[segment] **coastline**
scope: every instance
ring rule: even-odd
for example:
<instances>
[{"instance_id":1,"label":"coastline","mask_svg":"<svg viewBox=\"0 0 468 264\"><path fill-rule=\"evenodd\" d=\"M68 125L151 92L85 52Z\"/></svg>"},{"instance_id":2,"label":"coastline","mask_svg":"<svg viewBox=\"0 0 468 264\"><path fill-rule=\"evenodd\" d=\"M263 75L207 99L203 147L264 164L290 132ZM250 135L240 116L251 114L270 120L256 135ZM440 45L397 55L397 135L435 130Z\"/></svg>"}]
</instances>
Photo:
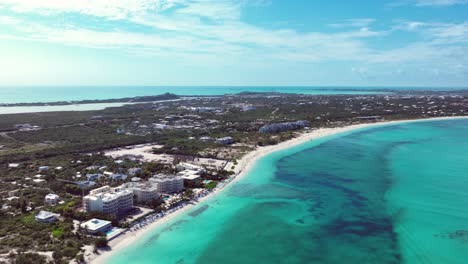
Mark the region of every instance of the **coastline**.
<instances>
[{"instance_id":1,"label":"coastline","mask_svg":"<svg viewBox=\"0 0 468 264\"><path fill-rule=\"evenodd\" d=\"M358 124L341 127L331 128L321 128L314 130L309 130L302 132L299 136L272 146L259 147L243 156L238 162L235 169L237 175L221 188L214 191L208 195L200 199L195 204L190 204L176 211L169 214L161 219L150 224L136 231L130 232L128 231L109 242L111 250L105 251L100 251L100 254L94 254L91 246L86 246L85 258L88 263L106 264L110 257L115 253L136 242L146 233L157 228L178 216L193 209L193 207L200 203L212 198L221 193L225 186L227 186L245 177L254 166L259 159L271 153L296 146L312 140L360 129L369 128L386 125L392 125L411 122L432 121L458 119L466 119L468 116L455 116L453 117L442 117L406 120L387 121L374 123Z\"/></svg>"},{"instance_id":2,"label":"coastline","mask_svg":"<svg viewBox=\"0 0 468 264\"><path fill-rule=\"evenodd\" d=\"M58 105L31 106L0 106L0 115L13 114L43 113L46 112L56 112L79 111L96 111L103 110L110 107L121 107L126 105L135 104L135 103L126 102L128 103L120 102L114 103L100 103L80 104Z\"/></svg>"},{"instance_id":3,"label":"coastline","mask_svg":"<svg viewBox=\"0 0 468 264\"><path fill-rule=\"evenodd\" d=\"M128 106L128 105L145 104L156 103L173 102L183 100L191 100L185 97L180 99L158 100L151 101L137 102L114 102L82 103L77 103L62 105L50 105L12 106L0 106L0 115L13 114L25 114L36 113L59 112L82 111L97 111L104 110L108 108Z\"/></svg>"}]
</instances>

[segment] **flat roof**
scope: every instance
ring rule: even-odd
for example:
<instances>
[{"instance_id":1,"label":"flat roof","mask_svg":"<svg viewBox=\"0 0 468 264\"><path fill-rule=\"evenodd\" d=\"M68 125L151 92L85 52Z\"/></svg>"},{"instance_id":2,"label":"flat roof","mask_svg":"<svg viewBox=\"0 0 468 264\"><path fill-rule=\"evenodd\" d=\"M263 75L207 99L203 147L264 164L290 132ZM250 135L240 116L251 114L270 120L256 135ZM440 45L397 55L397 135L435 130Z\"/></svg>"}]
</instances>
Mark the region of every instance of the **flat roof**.
<instances>
[{"instance_id":1,"label":"flat roof","mask_svg":"<svg viewBox=\"0 0 468 264\"><path fill-rule=\"evenodd\" d=\"M191 174L189 175L183 175L182 177L183 179L192 180L200 178L200 177L199 175L195 175Z\"/></svg>"},{"instance_id":2,"label":"flat roof","mask_svg":"<svg viewBox=\"0 0 468 264\"><path fill-rule=\"evenodd\" d=\"M82 224L81 223L81 227L90 230L95 231L112 223L109 221L94 218Z\"/></svg>"}]
</instances>

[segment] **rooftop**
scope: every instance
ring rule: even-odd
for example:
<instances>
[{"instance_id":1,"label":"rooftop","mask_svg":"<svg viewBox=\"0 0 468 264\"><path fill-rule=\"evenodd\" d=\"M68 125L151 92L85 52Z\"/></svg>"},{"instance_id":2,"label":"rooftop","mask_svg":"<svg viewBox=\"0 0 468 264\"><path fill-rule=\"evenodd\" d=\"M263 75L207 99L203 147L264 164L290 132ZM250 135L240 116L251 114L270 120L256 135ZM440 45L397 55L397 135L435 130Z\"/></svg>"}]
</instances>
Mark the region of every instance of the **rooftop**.
<instances>
[{"instance_id":1,"label":"rooftop","mask_svg":"<svg viewBox=\"0 0 468 264\"><path fill-rule=\"evenodd\" d=\"M90 220L81 224L81 227L90 230L98 230L103 227L108 225L112 223L109 221L94 218Z\"/></svg>"},{"instance_id":2,"label":"rooftop","mask_svg":"<svg viewBox=\"0 0 468 264\"><path fill-rule=\"evenodd\" d=\"M46 195L45 198L48 199L59 199L59 196L55 194L51 194L53 193Z\"/></svg>"},{"instance_id":3,"label":"rooftop","mask_svg":"<svg viewBox=\"0 0 468 264\"><path fill-rule=\"evenodd\" d=\"M103 186L103 187L93 190L90 193L87 197L88 198L92 200L97 200L101 199L104 201L108 201L113 200L123 195L127 195L131 193L133 193L129 190L124 188L119 187L115 188L111 188L108 186Z\"/></svg>"},{"instance_id":4,"label":"rooftop","mask_svg":"<svg viewBox=\"0 0 468 264\"><path fill-rule=\"evenodd\" d=\"M192 175L183 175L182 178L188 180L194 180L200 178L200 176L195 174L190 174Z\"/></svg>"},{"instance_id":5,"label":"rooftop","mask_svg":"<svg viewBox=\"0 0 468 264\"><path fill-rule=\"evenodd\" d=\"M34 217L39 220L44 220L52 218L56 218L60 215L57 214L42 210Z\"/></svg>"}]
</instances>

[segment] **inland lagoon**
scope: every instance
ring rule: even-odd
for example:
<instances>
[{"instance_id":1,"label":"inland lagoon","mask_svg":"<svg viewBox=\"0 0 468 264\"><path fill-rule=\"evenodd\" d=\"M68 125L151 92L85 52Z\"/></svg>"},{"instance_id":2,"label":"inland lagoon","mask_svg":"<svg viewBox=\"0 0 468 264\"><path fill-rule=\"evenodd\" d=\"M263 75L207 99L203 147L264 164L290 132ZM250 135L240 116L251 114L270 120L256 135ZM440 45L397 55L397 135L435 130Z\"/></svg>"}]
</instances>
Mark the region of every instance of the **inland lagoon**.
<instances>
[{"instance_id":1,"label":"inland lagoon","mask_svg":"<svg viewBox=\"0 0 468 264\"><path fill-rule=\"evenodd\" d=\"M226 187L223 191L170 221L152 229L134 244L120 251L114 252L106 262L112 264L135 263L189 264L274 263L466 263L468 253L468 119L414 122L379 126L338 134L272 153L258 160L247 176Z\"/></svg>"}]
</instances>

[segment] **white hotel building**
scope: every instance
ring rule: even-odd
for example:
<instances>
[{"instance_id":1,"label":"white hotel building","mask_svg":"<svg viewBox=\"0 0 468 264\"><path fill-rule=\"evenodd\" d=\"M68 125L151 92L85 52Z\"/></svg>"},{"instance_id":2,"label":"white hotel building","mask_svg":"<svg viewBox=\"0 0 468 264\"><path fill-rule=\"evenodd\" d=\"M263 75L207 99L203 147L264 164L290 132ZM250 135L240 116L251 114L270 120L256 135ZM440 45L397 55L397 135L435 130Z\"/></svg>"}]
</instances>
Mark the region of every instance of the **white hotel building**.
<instances>
[{"instance_id":1,"label":"white hotel building","mask_svg":"<svg viewBox=\"0 0 468 264\"><path fill-rule=\"evenodd\" d=\"M122 185L127 189L131 190L136 198L137 202L142 203L151 201L156 199L160 197L160 195L158 191L158 186L156 183L150 182L129 182Z\"/></svg>"},{"instance_id":2,"label":"white hotel building","mask_svg":"<svg viewBox=\"0 0 468 264\"><path fill-rule=\"evenodd\" d=\"M158 184L157 185L157 189L159 193L174 193L181 192L184 188L184 180L182 177L173 175L169 175L159 174L149 179L150 182Z\"/></svg>"},{"instance_id":3,"label":"white hotel building","mask_svg":"<svg viewBox=\"0 0 468 264\"><path fill-rule=\"evenodd\" d=\"M83 198L83 204L86 212L100 212L105 214L109 214L116 215L123 214L132 209L133 205L133 191L121 187L111 188L109 186L105 186L100 188L93 190L88 195Z\"/></svg>"}]
</instances>

